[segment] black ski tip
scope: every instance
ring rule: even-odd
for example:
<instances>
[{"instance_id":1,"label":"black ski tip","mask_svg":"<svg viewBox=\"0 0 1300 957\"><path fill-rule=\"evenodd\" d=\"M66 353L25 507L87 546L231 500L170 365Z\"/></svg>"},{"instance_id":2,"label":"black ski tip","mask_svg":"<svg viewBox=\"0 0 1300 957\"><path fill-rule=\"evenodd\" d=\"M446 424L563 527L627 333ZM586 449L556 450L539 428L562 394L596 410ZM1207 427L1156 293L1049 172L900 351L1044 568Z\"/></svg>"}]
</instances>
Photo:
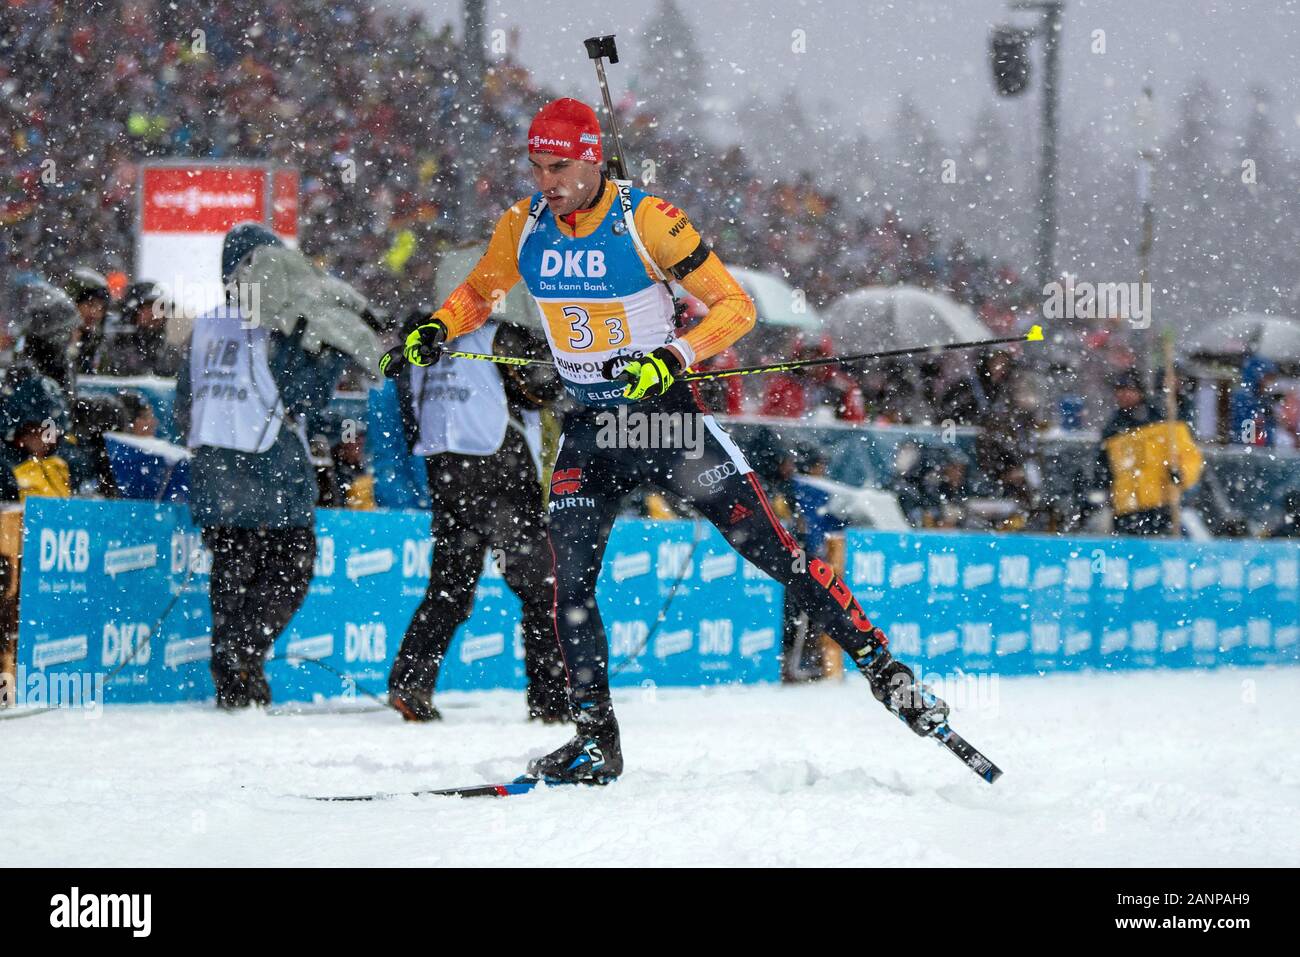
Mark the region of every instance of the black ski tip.
<instances>
[{"instance_id":1,"label":"black ski tip","mask_svg":"<svg viewBox=\"0 0 1300 957\"><path fill-rule=\"evenodd\" d=\"M1004 773L989 759L966 741L946 724L935 731L935 736L939 743L958 757L975 773L987 782L993 785Z\"/></svg>"}]
</instances>

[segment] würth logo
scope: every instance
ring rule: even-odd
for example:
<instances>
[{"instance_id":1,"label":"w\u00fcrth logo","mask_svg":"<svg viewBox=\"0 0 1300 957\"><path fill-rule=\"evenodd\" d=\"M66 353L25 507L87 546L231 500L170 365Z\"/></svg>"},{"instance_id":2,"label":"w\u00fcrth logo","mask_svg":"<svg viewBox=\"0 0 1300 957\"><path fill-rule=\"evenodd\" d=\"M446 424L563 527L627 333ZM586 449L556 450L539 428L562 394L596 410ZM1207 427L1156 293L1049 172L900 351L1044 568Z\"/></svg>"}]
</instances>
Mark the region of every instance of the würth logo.
<instances>
[{"instance_id":1,"label":"w\u00fcrth logo","mask_svg":"<svg viewBox=\"0 0 1300 957\"><path fill-rule=\"evenodd\" d=\"M75 885L68 894L58 894L51 898L50 926L54 928L130 928L134 937L149 937L151 930L151 894L82 894Z\"/></svg>"},{"instance_id":2,"label":"w\u00fcrth logo","mask_svg":"<svg viewBox=\"0 0 1300 957\"><path fill-rule=\"evenodd\" d=\"M581 468L572 468L564 470L558 470L553 475L551 483L551 490L553 495L570 495L577 492L581 488L582 472Z\"/></svg>"}]
</instances>

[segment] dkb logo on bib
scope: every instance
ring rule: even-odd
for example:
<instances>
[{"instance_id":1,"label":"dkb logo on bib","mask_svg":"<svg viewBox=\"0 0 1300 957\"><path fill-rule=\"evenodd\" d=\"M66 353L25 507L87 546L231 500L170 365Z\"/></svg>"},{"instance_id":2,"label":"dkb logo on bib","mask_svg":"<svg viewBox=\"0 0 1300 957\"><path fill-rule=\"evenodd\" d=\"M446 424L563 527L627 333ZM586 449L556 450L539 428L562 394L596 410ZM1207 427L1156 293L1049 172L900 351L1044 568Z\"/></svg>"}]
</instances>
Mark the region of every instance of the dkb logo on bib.
<instances>
[{"instance_id":1,"label":"dkb logo on bib","mask_svg":"<svg viewBox=\"0 0 1300 957\"><path fill-rule=\"evenodd\" d=\"M565 277L590 278L598 278L606 275L606 268L604 251L599 249L587 250L567 250L563 253L554 249L543 250L540 272L541 277L554 277L562 272Z\"/></svg>"}]
</instances>

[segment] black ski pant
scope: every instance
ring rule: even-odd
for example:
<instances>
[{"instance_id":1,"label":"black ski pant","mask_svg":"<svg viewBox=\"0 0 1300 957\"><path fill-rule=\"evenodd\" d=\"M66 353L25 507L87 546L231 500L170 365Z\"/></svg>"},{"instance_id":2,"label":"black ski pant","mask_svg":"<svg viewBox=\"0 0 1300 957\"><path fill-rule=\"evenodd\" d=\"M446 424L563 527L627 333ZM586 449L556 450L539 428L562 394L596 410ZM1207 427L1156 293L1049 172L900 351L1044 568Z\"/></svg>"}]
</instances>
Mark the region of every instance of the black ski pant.
<instances>
[{"instance_id":1,"label":"black ski pant","mask_svg":"<svg viewBox=\"0 0 1300 957\"><path fill-rule=\"evenodd\" d=\"M710 415L691 409L671 392L663 399L629 405L625 419L612 410L588 408L567 417L554 469L549 503L550 535L556 578L555 633L564 655L575 710L606 706L609 701L607 640L594 592L607 540L622 499L630 490L648 482L686 501L715 526L742 557L785 586L794 603L808 615L812 632L826 632L858 662L885 642L843 582L826 562L807 557L778 521L757 478L739 448ZM660 447L644 447L648 440Z\"/></svg>"},{"instance_id":2,"label":"black ski pant","mask_svg":"<svg viewBox=\"0 0 1300 957\"><path fill-rule=\"evenodd\" d=\"M554 587L537 469L521 432L509 426L501 449L488 456L441 454L429 457L426 462L431 500L434 547L427 591L408 627L389 678L389 686L432 693L455 630L470 617L486 550L491 547L498 556L505 582L522 603L522 635L530 714L541 716L563 715L567 709L567 691L563 667L553 636L551 620Z\"/></svg>"},{"instance_id":3,"label":"black ski pant","mask_svg":"<svg viewBox=\"0 0 1300 957\"><path fill-rule=\"evenodd\" d=\"M1119 535L1170 535L1173 531L1172 513L1168 507L1134 512L1115 516L1113 523L1115 533Z\"/></svg>"},{"instance_id":4,"label":"black ski pant","mask_svg":"<svg viewBox=\"0 0 1300 957\"><path fill-rule=\"evenodd\" d=\"M227 526L203 527L202 538L213 557L209 586L212 617L212 667L214 675L239 669L242 663L260 662L306 598L313 573L316 550L315 534L312 528L266 528L252 529Z\"/></svg>"}]
</instances>

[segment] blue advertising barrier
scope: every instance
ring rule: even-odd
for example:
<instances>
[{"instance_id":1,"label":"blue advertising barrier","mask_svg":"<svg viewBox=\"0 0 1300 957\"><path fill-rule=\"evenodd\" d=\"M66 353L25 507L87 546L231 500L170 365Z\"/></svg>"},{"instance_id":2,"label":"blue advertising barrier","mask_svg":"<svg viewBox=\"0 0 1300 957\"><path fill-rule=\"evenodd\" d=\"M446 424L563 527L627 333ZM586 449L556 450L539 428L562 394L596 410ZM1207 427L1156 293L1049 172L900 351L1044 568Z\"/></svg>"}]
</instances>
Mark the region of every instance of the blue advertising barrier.
<instances>
[{"instance_id":1,"label":"blue advertising barrier","mask_svg":"<svg viewBox=\"0 0 1300 957\"><path fill-rule=\"evenodd\" d=\"M1300 656L1300 550L1296 544L1246 541L1195 543L1130 539L1073 539L940 533L893 534L851 530L848 534L848 582L870 617L888 632L897 656L935 671L1031 673L1088 668L1204 667L1295 662ZM208 577L211 559L184 507L137 502L29 498L26 506L18 662L22 674L114 675L105 688L108 702L168 701L210 698ZM619 520L610 539L597 587L616 684L690 685L778 680L782 589L739 556L705 523ZM309 596L274 648L267 672L277 701L381 692L404 630L426 588L432 549L427 512L322 510L317 513L318 555ZM523 688L524 679L518 603L489 557L471 616L452 643L439 685L440 689ZM682 583L660 626L650 633L675 582Z\"/></svg>"},{"instance_id":2,"label":"blue advertising barrier","mask_svg":"<svg viewBox=\"0 0 1300 957\"><path fill-rule=\"evenodd\" d=\"M212 697L208 668L211 622L207 592L211 558L183 506L141 502L29 498L26 504L18 660L20 689L26 674L103 676L117 671L104 687L107 702L172 701ZM778 679L782 594L779 586L739 559L715 530L704 523L620 521L612 533L597 591L610 642L613 683L684 685ZM288 701L385 691L387 674L410 618L426 589L432 549L427 512L319 510L317 514L317 560L308 598L277 642L267 669L275 700ZM471 618L458 631L441 674L439 689L524 688L518 602L488 556ZM683 581L658 630L649 634L674 584Z\"/></svg>"},{"instance_id":3,"label":"blue advertising barrier","mask_svg":"<svg viewBox=\"0 0 1300 957\"><path fill-rule=\"evenodd\" d=\"M1061 539L1034 536L949 533L885 534L853 530L847 534L849 584L870 618L887 632L898 658L925 663L926 670L1026 674L1061 670L1273 664L1300 661L1300 546L1293 542L1227 541L1200 543L1132 538Z\"/></svg>"}]
</instances>

